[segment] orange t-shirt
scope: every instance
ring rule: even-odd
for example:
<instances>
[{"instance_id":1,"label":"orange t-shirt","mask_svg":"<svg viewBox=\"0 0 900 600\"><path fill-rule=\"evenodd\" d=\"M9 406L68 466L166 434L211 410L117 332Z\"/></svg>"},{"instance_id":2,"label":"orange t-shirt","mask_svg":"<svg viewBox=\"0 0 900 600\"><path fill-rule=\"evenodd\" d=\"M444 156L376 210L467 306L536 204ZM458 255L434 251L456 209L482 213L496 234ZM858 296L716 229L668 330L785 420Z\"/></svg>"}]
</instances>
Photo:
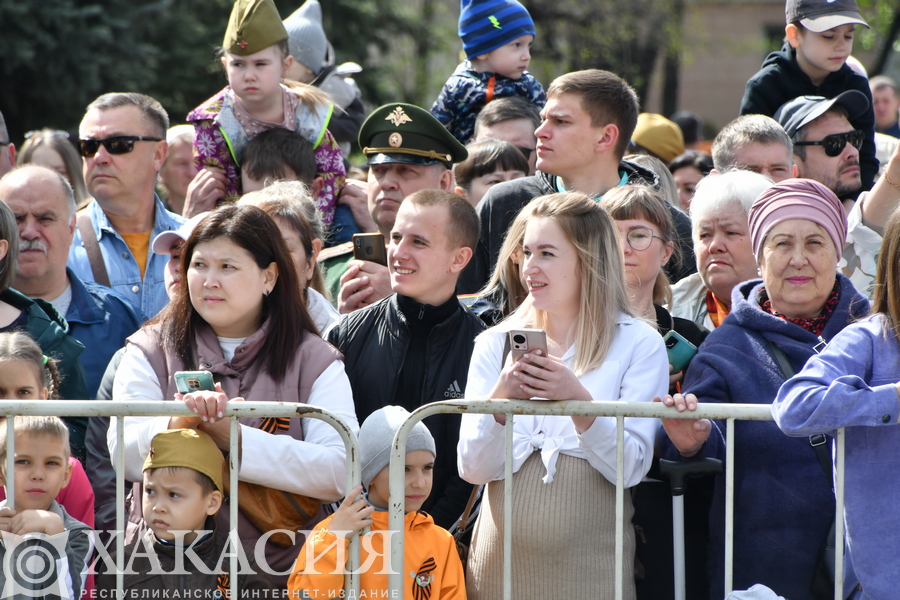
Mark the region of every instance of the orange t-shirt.
<instances>
[{"instance_id":1,"label":"orange t-shirt","mask_svg":"<svg viewBox=\"0 0 900 600\"><path fill-rule=\"evenodd\" d=\"M139 267L142 280L146 269L148 257L151 231L143 233L138 233L128 234L120 233L126 244L131 252Z\"/></svg>"}]
</instances>

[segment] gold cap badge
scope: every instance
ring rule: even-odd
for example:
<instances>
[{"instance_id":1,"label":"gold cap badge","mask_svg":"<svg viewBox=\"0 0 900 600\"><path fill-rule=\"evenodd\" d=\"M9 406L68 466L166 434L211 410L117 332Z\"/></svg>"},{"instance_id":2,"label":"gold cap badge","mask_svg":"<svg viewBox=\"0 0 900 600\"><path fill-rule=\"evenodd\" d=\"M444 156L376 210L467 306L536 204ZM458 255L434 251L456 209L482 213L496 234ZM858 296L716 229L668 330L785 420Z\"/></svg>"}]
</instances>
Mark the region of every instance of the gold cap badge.
<instances>
[{"instance_id":1,"label":"gold cap badge","mask_svg":"<svg viewBox=\"0 0 900 600\"><path fill-rule=\"evenodd\" d=\"M408 122L412 122L412 119L406 114L401 106L398 106L384 119L391 122L394 126L398 127L403 124Z\"/></svg>"}]
</instances>

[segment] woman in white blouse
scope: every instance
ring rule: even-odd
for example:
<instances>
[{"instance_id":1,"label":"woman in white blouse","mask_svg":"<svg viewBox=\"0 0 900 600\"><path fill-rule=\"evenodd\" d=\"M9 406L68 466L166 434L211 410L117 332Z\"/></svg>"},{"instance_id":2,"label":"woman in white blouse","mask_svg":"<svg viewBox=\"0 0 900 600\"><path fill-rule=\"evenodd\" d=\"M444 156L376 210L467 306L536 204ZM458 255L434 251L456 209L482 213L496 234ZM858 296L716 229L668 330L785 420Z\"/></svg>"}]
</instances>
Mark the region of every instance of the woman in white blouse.
<instances>
[{"instance_id":1,"label":"woman in white blouse","mask_svg":"<svg viewBox=\"0 0 900 600\"><path fill-rule=\"evenodd\" d=\"M597 203L580 193L560 193L534 199L523 242L523 272L530 296L506 321L484 333L477 340L470 368L466 397L648 402L668 389L668 363L662 339L652 326L634 316L627 293L621 247L611 218ZM614 567L616 427L614 418L521 416L514 418L513 565L513 596L517 598L548 598L592 599L614 595ZM505 421L502 415L463 415L459 445L460 476L474 484L488 484L472 542L467 581L469 599L496 598L502 594L502 557ZM650 468L659 421L653 419L625 419L625 487L635 486ZM535 353L513 364L506 347L507 331L520 328L542 328L547 334L548 357ZM633 568L634 534L629 525L633 509L626 493L625 598L634 598Z\"/></svg>"},{"instance_id":2,"label":"woman in white blouse","mask_svg":"<svg viewBox=\"0 0 900 600\"><path fill-rule=\"evenodd\" d=\"M242 400L295 402L321 406L339 415L354 431L358 430L351 390L339 353L319 337L316 327L300 298L301 285L286 245L275 222L258 207L230 205L212 212L199 222L184 246L181 259L184 282L176 287L168 307L130 338L113 383L114 400L181 400L196 413L195 417L126 418L125 425L125 477L133 482L142 480L142 467L154 435L164 429L197 428L208 433L225 453L230 449L229 421L220 417L229 403ZM339 499L344 492L346 457L344 445L337 431L321 420L295 418L241 418L239 432L240 480L329 502ZM215 377L215 390L179 395L172 375L179 370L207 370ZM298 534L292 547L278 546L269 538L265 543L266 559L271 570L288 573L305 538ZM254 547L264 533L242 513L238 525L240 537L248 547ZM115 428L109 429L108 441L113 462L117 458ZM228 510L221 510L218 519L227 521Z\"/></svg>"}]
</instances>

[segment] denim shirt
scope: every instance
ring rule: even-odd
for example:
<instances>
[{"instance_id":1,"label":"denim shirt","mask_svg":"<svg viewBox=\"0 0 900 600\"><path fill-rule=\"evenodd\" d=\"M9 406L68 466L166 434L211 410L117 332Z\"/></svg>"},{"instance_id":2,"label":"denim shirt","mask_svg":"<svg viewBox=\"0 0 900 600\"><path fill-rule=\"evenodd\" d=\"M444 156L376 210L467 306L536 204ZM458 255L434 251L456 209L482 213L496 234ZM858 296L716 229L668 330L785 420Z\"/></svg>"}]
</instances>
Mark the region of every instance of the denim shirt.
<instances>
[{"instance_id":1,"label":"denim shirt","mask_svg":"<svg viewBox=\"0 0 900 600\"><path fill-rule=\"evenodd\" d=\"M169 255L156 255L152 250L152 240L161 232L178 229L185 220L180 216L167 211L158 196L155 196L155 214L148 259L143 281L137 263L123 238L118 234L97 202L92 202L87 208L106 265L111 287L134 306L143 319L149 319L156 315L168 302L164 281L164 271ZM89 282L95 281L79 230L76 228L68 259L67 265L82 281Z\"/></svg>"},{"instance_id":2,"label":"denim shirt","mask_svg":"<svg viewBox=\"0 0 900 600\"><path fill-rule=\"evenodd\" d=\"M119 294L99 284L82 282L71 270L67 269L68 276L72 292L72 297L65 318L69 326L69 334L82 343L87 351L78 358L84 367L89 399L95 399L100 382L113 355L120 348L124 347L126 338L140 328L142 321L136 308Z\"/></svg>"}]
</instances>

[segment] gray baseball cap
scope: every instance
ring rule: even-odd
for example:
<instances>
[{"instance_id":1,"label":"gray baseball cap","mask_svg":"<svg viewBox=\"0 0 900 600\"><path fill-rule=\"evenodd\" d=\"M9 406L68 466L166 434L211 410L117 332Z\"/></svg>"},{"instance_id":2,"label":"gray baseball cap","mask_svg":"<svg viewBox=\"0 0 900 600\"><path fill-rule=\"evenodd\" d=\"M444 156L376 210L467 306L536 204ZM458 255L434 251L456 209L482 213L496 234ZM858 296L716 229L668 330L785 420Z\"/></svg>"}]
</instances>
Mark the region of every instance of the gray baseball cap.
<instances>
[{"instance_id":1,"label":"gray baseball cap","mask_svg":"<svg viewBox=\"0 0 900 600\"><path fill-rule=\"evenodd\" d=\"M868 28L869 26L860 14L856 0L787 0L785 10L786 24L799 22L807 29L813 32L820 33L847 24L858 24Z\"/></svg>"},{"instance_id":2,"label":"gray baseball cap","mask_svg":"<svg viewBox=\"0 0 900 600\"><path fill-rule=\"evenodd\" d=\"M847 111L849 120L852 121L862 115L869 107L869 101L862 92L855 90L848 90L831 99L820 96L800 96L782 105L776 112L774 117L782 126L790 137L792 138L800 128L810 123L828 111L834 106L843 106Z\"/></svg>"}]
</instances>

